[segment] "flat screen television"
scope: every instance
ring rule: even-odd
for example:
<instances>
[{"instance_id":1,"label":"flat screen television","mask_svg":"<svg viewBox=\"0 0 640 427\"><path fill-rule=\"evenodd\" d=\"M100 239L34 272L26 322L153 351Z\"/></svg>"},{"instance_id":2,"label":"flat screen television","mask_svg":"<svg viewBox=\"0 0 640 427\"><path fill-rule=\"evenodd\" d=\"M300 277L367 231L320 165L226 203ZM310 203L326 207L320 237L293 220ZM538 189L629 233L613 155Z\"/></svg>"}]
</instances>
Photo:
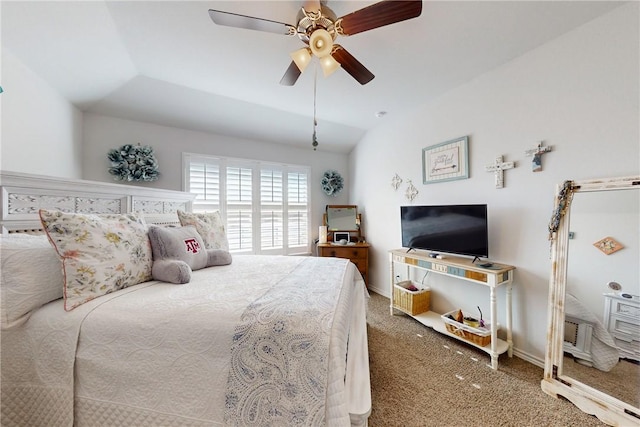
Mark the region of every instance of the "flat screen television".
<instances>
[{"instance_id":1,"label":"flat screen television","mask_svg":"<svg viewBox=\"0 0 640 427\"><path fill-rule=\"evenodd\" d=\"M426 250L435 254L444 253L471 256L475 258L488 257L488 231L487 204L470 204L468 205L401 206L401 220L402 246L406 248Z\"/></svg>"}]
</instances>

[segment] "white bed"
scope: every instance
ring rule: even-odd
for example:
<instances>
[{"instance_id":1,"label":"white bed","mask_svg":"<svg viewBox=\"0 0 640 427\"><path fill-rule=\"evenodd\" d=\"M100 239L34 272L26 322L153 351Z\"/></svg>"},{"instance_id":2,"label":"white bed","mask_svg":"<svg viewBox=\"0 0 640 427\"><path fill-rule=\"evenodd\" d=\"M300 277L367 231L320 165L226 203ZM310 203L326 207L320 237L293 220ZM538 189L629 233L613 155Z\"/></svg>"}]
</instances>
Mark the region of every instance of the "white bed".
<instances>
[{"instance_id":1,"label":"white bed","mask_svg":"<svg viewBox=\"0 0 640 427\"><path fill-rule=\"evenodd\" d=\"M347 260L328 258L234 255L232 264L194 271L190 282L181 286L152 280L112 292L65 312L62 298L47 303L14 322L2 324L2 425L58 426L113 425L155 426L160 425L200 426L205 425L365 425L371 408L365 310L366 289L357 268ZM191 194L119 185L2 173L2 225L4 234L40 230L36 212L41 208L57 208L90 213L144 211L148 222L175 223L175 209L190 209Z\"/></svg>"},{"instance_id":2,"label":"white bed","mask_svg":"<svg viewBox=\"0 0 640 427\"><path fill-rule=\"evenodd\" d=\"M607 372L611 370L619 361L619 352L612 337L594 313L590 312L573 294L567 293L565 304L565 340L563 344L564 351L572 354L583 364ZM574 334L567 334L567 328L573 328Z\"/></svg>"}]
</instances>

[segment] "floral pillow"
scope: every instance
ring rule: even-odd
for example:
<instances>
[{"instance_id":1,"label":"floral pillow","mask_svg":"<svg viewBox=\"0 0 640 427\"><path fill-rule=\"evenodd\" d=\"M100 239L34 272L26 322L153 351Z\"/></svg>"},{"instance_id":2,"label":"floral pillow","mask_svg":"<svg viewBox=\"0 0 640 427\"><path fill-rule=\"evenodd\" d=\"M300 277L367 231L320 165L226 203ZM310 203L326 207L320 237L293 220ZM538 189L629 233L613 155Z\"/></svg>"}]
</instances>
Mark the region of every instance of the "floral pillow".
<instances>
[{"instance_id":1,"label":"floral pillow","mask_svg":"<svg viewBox=\"0 0 640 427\"><path fill-rule=\"evenodd\" d=\"M51 244L62 260L64 283L65 310L69 311L80 305L105 294L146 281L151 280L152 254L146 226L135 214L118 214L98 215L67 213L55 210L40 209L39 213L42 224Z\"/></svg>"},{"instance_id":2,"label":"floral pillow","mask_svg":"<svg viewBox=\"0 0 640 427\"><path fill-rule=\"evenodd\" d=\"M188 213L178 209L177 214L182 226L194 225L205 243L206 249L220 249L228 252L229 247L224 225L219 211L208 213Z\"/></svg>"}]
</instances>

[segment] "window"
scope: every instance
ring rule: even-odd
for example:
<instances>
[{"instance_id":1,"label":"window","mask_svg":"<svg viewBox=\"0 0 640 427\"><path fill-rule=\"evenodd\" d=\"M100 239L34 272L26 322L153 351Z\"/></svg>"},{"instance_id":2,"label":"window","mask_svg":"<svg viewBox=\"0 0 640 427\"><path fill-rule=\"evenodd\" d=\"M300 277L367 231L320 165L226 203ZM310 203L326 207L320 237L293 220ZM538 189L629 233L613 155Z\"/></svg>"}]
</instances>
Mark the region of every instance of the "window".
<instances>
[{"instance_id":1,"label":"window","mask_svg":"<svg viewBox=\"0 0 640 427\"><path fill-rule=\"evenodd\" d=\"M284 192L282 175L282 171L270 169L261 169L260 174L260 204L261 222L260 226L261 232L261 250L283 248L284 224L284 211L283 198Z\"/></svg>"},{"instance_id":2,"label":"window","mask_svg":"<svg viewBox=\"0 0 640 427\"><path fill-rule=\"evenodd\" d=\"M185 190L197 194L193 207L193 212L205 212L219 210L226 224L230 250L239 253L285 254L307 253L309 245L309 199L308 190L309 168L304 166L284 165L257 161L221 158L192 154L184 154L183 159L185 178Z\"/></svg>"},{"instance_id":3,"label":"window","mask_svg":"<svg viewBox=\"0 0 640 427\"><path fill-rule=\"evenodd\" d=\"M226 169L226 213L227 235L229 241L230 249L241 251L250 251L253 249L252 240L252 172L252 168L234 167L227 166Z\"/></svg>"}]
</instances>

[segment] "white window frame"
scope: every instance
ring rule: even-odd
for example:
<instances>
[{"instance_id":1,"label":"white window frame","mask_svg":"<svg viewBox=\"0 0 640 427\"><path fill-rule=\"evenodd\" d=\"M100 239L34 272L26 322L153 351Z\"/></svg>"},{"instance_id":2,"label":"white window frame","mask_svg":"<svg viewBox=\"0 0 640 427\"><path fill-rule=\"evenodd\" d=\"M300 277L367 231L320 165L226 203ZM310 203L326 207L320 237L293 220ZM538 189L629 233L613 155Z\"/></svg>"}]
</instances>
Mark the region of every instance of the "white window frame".
<instances>
[{"instance_id":1,"label":"white window frame","mask_svg":"<svg viewBox=\"0 0 640 427\"><path fill-rule=\"evenodd\" d=\"M245 250L231 250L235 253L257 254L309 255L311 243L311 205L310 188L311 170L310 166L286 164L248 159L230 158L218 156L184 152L182 156L183 179L182 184L183 191L190 192L190 166L192 162L203 162L211 164L217 164L219 169L219 210L225 224L227 224L227 167L235 167L250 168L252 172L252 248ZM283 183L283 227L282 248L261 249L261 197L260 190L261 178L260 174L262 169L271 169L281 171ZM288 183L289 173L301 173L307 176L306 212L307 222L306 232L308 241L302 246L289 247L289 223L287 219L289 211L288 190ZM198 210L198 204L195 200L193 204L194 211Z\"/></svg>"}]
</instances>

